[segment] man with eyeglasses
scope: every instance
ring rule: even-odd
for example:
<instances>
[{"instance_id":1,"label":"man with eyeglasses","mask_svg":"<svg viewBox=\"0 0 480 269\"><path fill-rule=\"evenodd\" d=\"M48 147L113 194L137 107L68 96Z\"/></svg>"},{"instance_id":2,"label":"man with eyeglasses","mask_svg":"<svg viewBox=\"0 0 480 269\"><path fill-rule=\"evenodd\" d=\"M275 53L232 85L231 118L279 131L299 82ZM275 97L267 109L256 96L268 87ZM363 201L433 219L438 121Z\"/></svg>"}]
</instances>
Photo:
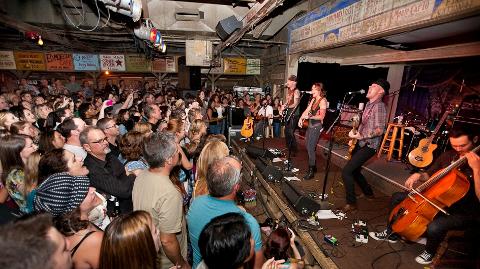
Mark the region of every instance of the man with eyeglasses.
<instances>
[{"instance_id":1,"label":"man with eyeglasses","mask_svg":"<svg viewBox=\"0 0 480 269\"><path fill-rule=\"evenodd\" d=\"M99 128L103 131L107 138L111 152L114 156L119 157L121 153L119 148L117 144L117 138L119 138L120 133L119 128L114 119L108 118L103 118L98 121L96 125Z\"/></svg>"},{"instance_id":2,"label":"man with eyeglasses","mask_svg":"<svg viewBox=\"0 0 480 269\"><path fill-rule=\"evenodd\" d=\"M107 196L113 196L118 199L120 208L120 213L126 213L131 212L133 208L131 196L135 175L127 176L123 165L114 154L111 153L107 137L102 130L97 127L87 127L80 135L80 140L84 148L88 154L85 159L84 164L90 172L89 175L91 185L97 189L97 191Z\"/></svg>"},{"instance_id":3,"label":"man with eyeglasses","mask_svg":"<svg viewBox=\"0 0 480 269\"><path fill-rule=\"evenodd\" d=\"M187 220L190 238L193 251L193 269L201 262L202 258L198 243L201 232L206 225L214 218L224 214L233 212L239 213L245 217L246 222L251 230L255 246L254 268L261 268L264 260L261 236L259 224L253 216L237 206L235 202L236 193L240 189L241 171L242 163L233 156L229 156L216 160L208 167L206 179L209 194L197 197L192 203L187 214Z\"/></svg>"}]
</instances>

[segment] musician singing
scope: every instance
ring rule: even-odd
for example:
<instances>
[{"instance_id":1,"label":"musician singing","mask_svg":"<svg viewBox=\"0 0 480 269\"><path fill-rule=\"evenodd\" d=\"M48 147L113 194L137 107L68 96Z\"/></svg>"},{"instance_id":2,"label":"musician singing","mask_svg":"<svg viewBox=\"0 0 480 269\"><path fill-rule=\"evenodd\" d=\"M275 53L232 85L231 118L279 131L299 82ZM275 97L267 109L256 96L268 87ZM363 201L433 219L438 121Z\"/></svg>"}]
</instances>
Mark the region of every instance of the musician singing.
<instances>
[{"instance_id":1,"label":"musician singing","mask_svg":"<svg viewBox=\"0 0 480 269\"><path fill-rule=\"evenodd\" d=\"M257 121L255 125L254 132L254 136L257 140L265 135L265 127L269 126L272 124L273 118L273 106L269 105L266 98L261 99L261 104L255 116L255 118Z\"/></svg>"},{"instance_id":2,"label":"musician singing","mask_svg":"<svg viewBox=\"0 0 480 269\"><path fill-rule=\"evenodd\" d=\"M323 120L326 114L327 104L327 100L325 97L326 94L323 87L323 83L313 83L311 90L312 98L304 112L302 114L298 123L298 127L302 128L303 122L308 120L308 125L306 133L306 145L308 156L308 160L309 168L307 174L303 178L304 180L308 180L313 178L316 171L316 146L323 128L322 127Z\"/></svg>"},{"instance_id":3,"label":"musician singing","mask_svg":"<svg viewBox=\"0 0 480 269\"><path fill-rule=\"evenodd\" d=\"M449 141L453 149L443 153L436 159L431 167L424 173L416 173L411 175L405 182L405 186L410 189L416 187L417 183L426 181L436 172L448 166L454 161L463 156L467 158L467 163L457 168L467 178L470 183L468 191L461 199L445 210L449 215L439 212L433 220L428 224L426 232L427 243L423 252L414 259L421 264L430 264L440 244L444 239L449 230L464 230L475 233L478 229L480 222L480 158L476 153L472 151L478 141L478 136L474 136L472 131L456 127L449 132ZM370 232L370 236L376 240L387 240L392 243L398 242L399 236L392 231L393 220L387 225L387 229L381 232ZM393 194L390 207L391 211L405 199L410 199L407 192L398 192ZM478 249L477 245L471 249Z\"/></svg>"},{"instance_id":4,"label":"musician singing","mask_svg":"<svg viewBox=\"0 0 480 269\"><path fill-rule=\"evenodd\" d=\"M355 181L359 186L367 199L373 199L374 197L372 189L361 172L362 166L365 163L374 155L380 144L382 136L385 130L386 120L386 110L385 105L382 101L382 97L387 94L390 87L389 82L383 79L379 79L370 85L366 97L369 101L366 105L362 117L362 121L358 128L358 132L350 131L349 137L358 141L352 152L352 156L343 168L342 173L346 194L346 205L341 209L345 212L351 211L357 209L354 185Z\"/></svg>"},{"instance_id":5,"label":"musician singing","mask_svg":"<svg viewBox=\"0 0 480 269\"><path fill-rule=\"evenodd\" d=\"M285 123L285 132L286 146L290 148L291 152L295 154L298 151L296 139L294 135L295 128L298 121L298 116L299 112L296 109L300 101L300 92L297 87L297 77L294 75L290 75L286 83L287 91L286 101L284 105L284 111L286 108L286 114L284 125ZM292 112L294 114L291 116Z\"/></svg>"}]
</instances>

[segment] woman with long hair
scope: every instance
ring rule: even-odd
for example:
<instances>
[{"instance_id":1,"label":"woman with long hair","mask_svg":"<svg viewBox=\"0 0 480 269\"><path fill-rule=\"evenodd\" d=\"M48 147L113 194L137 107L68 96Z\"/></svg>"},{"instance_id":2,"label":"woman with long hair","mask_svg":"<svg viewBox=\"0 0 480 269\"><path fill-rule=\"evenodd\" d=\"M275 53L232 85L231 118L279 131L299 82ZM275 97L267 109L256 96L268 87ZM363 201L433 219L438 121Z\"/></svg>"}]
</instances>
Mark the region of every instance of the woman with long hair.
<instances>
[{"instance_id":1,"label":"woman with long hair","mask_svg":"<svg viewBox=\"0 0 480 269\"><path fill-rule=\"evenodd\" d=\"M25 121L20 121L13 123L10 128L10 130L11 134L15 134L24 135L31 137L35 143L38 143L40 132L32 123Z\"/></svg>"},{"instance_id":2,"label":"woman with long hair","mask_svg":"<svg viewBox=\"0 0 480 269\"><path fill-rule=\"evenodd\" d=\"M65 143L65 139L58 131L54 130L47 130L41 134L39 140L39 144L38 142L39 147L38 151L42 153L43 154L50 151L54 149L62 149Z\"/></svg>"},{"instance_id":3,"label":"woman with long hair","mask_svg":"<svg viewBox=\"0 0 480 269\"><path fill-rule=\"evenodd\" d=\"M265 244L264 255L267 260L274 258L274 260L282 260L287 261L282 265L290 265L286 268L294 269L303 268L303 263L299 262L302 258L295 244L295 233L290 229L281 228L277 228L270 234ZM290 258L293 256L293 259Z\"/></svg>"},{"instance_id":4,"label":"woman with long hair","mask_svg":"<svg viewBox=\"0 0 480 269\"><path fill-rule=\"evenodd\" d=\"M0 111L0 128L8 130L10 130L10 126L15 122L17 122L20 120L14 114L8 111Z\"/></svg>"},{"instance_id":5,"label":"woman with long hair","mask_svg":"<svg viewBox=\"0 0 480 269\"><path fill-rule=\"evenodd\" d=\"M75 269L95 269L99 267L100 253L103 237L103 232L89 221L88 216L89 212L95 208L99 202L94 187L89 187L87 193L83 190L77 194L86 196L85 197L79 206L72 211L61 215L55 218L55 227L63 234L68 245L72 247L70 253L72 260Z\"/></svg>"},{"instance_id":6,"label":"woman with long hair","mask_svg":"<svg viewBox=\"0 0 480 269\"><path fill-rule=\"evenodd\" d=\"M9 195L16 203L22 213L29 213L27 206L27 197L25 197L25 165L30 155L38 149L30 137L21 135L7 135L0 138L0 158L2 169L2 183L5 187Z\"/></svg>"},{"instance_id":7,"label":"woman with long hair","mask_svg":"<svg viewBox=\"0 0 480 269\"><path fill-rule=\"evenodd\" d=\"M209 134L219 134L221 130L221 127L219 123L219 115L216 108L216 104L213 98L208 104L207 113L207 120L209 124Z\"/></svg>"},{"instance_id":8,"label":"woman with long hair","mask_svg":"<svg viewBox=\"0 0 480 269\"><path fill-rule=\"evenodd\" d=\"M127 269L136 268L153 269L157 268L156 261L157 253L160 248L160 235L153 222L150 214L144 211L135 211L128 214L119 216L109 225L105 231L102 243L99 269Z\"/></svg>"},{"instance_id":9,"label":"woman with long hair","mask_svg":"<svg viewBox=\"0 0 480 269\"><path fill-rule=\"evenodd\" d=\"M142 152L142 145L144 137L142 133L135 131L129 131L123 136L121 138L119 142L119 149L121 153L122 158L126 160L125 167L126 173L127 175L134 174L137 176L144 170L149 168L147 162L143 159Z\"/></svg>"},{"instance_id":10,"label":"woman with long hair","mask_svg":"<svg viewBox=\"0 0 480 269\"><path fill-rule=\"evenodd\" d=\"M302 179L308 180L313 178L315 174L316 170L316 149L319 138L321 133L323 129L323 119L325 118L327 106L326 91L325 91L322 83L314 83L311 88L312 98L304 112L302 114L298 123L298 127L302 128L304 121L308 121L308 125L306 133L306 145L308 156L308 162L309 168L307 173Z\"/></svg>"},{"instance_id":11,"label":"woman with long hair","mask_svg":"<svg viewBox=\"0 0 480 269\"><path fill-rule=\"evenodd\" d=\"M201 152L197 162L196 171L196 177L194 190L193 194L193 198L203 195L205 195L209 193L207 186L206 179L206 174L209 166L214 160L223 158L229 155L229 150L227 145L223 142L217 140L207 143Z\"/></svg>"}]
</instances>

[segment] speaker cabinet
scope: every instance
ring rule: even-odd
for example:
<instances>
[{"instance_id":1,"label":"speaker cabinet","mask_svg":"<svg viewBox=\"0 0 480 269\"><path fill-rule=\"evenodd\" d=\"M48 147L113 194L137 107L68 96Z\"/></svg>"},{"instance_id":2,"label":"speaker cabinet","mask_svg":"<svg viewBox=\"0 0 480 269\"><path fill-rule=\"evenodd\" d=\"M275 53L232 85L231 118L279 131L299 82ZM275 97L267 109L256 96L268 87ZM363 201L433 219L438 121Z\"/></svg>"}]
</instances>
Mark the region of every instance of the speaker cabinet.
<instances>
[{"instance_id":1,"label":"speaker cabinet","mask_svg":"<svg viewBox=\"0 0 480 269\"><path fill-rule=\"evenodd\" d=\"M316 212L321 209L320 205L316 201L309 197L304 195L303 192L298 189L299 188L292 183L294 182L287 181L283 181L281 188L283 193L287 199L294 207L297 212L302 215L309 215Z\"/></svg>"},{"instance_id":2,"label":"speaker cabinet","mask_svg":"<svg viewBox=\"0 0 480 269\"><path fill-rule=\"evenodd\" d=\"M233 15L223 20L222 20L217 24L216 29L217 34L221 39L221 40L225 41L233 32L242 27L242 23L236 19L237 18Z\"/></svg>"},{"instance_id":3,"label":"speaker cabinet","mask_svg":"<svg viewBox=\"0 0 480 269\"><path fill-rule=\"evenodd\" d=\"M272 160L276 157L273 153L266 149L264 150L261 148L250 145L249 144L246 148L246 152L251 158L255 158L262 157Z\"/></svg>"}]
</instances>

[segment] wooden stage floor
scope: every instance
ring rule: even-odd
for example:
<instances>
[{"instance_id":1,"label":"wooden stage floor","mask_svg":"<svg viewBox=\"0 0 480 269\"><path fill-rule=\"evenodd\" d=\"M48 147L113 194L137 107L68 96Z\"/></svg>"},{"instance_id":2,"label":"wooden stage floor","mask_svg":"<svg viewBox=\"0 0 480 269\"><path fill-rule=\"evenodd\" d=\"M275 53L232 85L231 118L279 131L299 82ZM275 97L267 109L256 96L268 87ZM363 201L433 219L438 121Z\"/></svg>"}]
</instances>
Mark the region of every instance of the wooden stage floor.
<instances>
[{"instance_id":1,"label":"wooden stage floor","mask_svg":"<svg viewBox=\"0 0 480 269\"><path fill-rule=\"evenodd\" d=\"M394 244L377 241L370 238L367 244L355 242L353 235L350 231L352 223L356 220L366 221L369 231L382 231L385 227L388 214L388 210L391 193L399 190L385 179L392 180L402 184L409 175L409 171L404 164L396 162L386 162L383 157L379 159L375 157L368 162L363 172L374 189L376 199L369 201L360 197L358 201L358 210L347 214L347 218L340 219L321 220L322 231L303 232L297 229L296 231L304 244L312 254L314 259L323 268L343 268L347 269L370 268L433 268L417 264L413 259L424 249L422 244L400 241ZM302 218L289 202L283 194L279 183L268 182L255 171L254 159L247 156L244 149L248 144L238 141L232 141L233 151L243 159L243 174L249 174L250 178L245 180L250 187L254 187L257 191L257 204L263 201L263 206L278 208L278 212L272 211L262 215L260 208L249 209L257 218L261 224L268 215L276 219L284 216L294 228L298 220ZM334 210L345 205L345 197L341 175L341 169L346 161L344 157L346 150L346 146L334 145L332 157L332 162L327 183L328 201ZM320 194L322 191L326 161L324 155L328 141L321 140L318 145L317 152L317 172L314 179L306 181L294 181L294 185L307 194L312 193ZM300 170L295 175L301 179L308 168L306 151L303 144L303 138L300 134L296 139L300 144L300 151L292 160L294 166ZM285 149L285 143L283 138L270 138L265 140L265 148ZM334 247L324 242L323 237L327 234L335 236L339 242L338 246ZM436 266L435 268L468 268L463 265L449 265L447 266ZM262 147L262 140L251 143L255 146ZM444 257L458 255L448 250ZM272 164L281 168L284 164L280 162ZM362 192L358 189L357 195Z\"/></svg>"}]
</instances>

